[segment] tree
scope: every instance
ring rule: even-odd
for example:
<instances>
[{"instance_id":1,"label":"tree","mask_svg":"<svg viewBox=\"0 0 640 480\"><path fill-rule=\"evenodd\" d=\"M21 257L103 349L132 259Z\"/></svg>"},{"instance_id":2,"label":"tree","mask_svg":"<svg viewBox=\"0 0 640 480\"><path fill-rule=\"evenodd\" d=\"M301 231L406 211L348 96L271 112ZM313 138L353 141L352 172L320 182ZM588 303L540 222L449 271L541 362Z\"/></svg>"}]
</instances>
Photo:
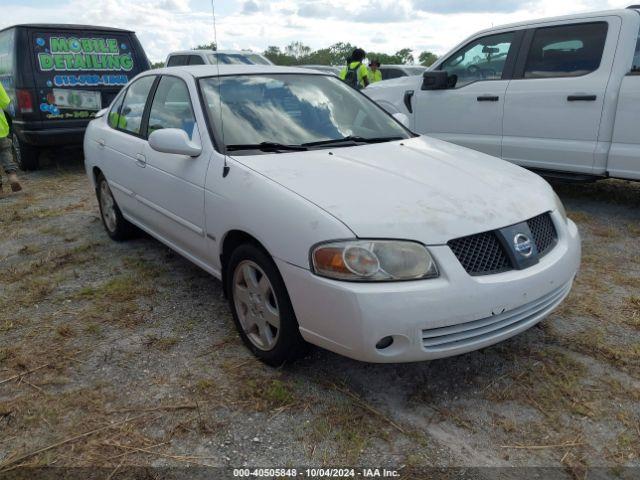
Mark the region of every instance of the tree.
<instances>
[{"instance_id":1,"label":"tree","mask_svg":"<svg viewBox=\"0 0 640 480\"><path fill-rule=\"evenodd\" d=\"M411 48L405 48L396 52L395 57L399 58L401 64L412 64L414 63L414 59Z\"/></svg>"},{"instance_id":2,"label":"tree","mask_svg":"<svg viewBox=\"0 0 640 480\"><path fill-rule=\"evenodd\" d=\"M419 56L419 61L420 65L425 66L431 66L438 59L437 55L433 53L428 51L423 51Z\"/></svg>"},{"instance_id":3,"label":"tree","mask_svg":"<svg viewBox=\"0 0 640 480\"><path fill-rule=\"evenodd\" d=\"M196 47L192 48L192 50L210 50L217 51L217 44L214 42L212 42L208 44L199 45Z\"/></svg>"},{"instance_id":4,"label":"tree","mask_svg":"<svg viewBox=\"0 0 640 480\"><path fill-rule=\"evenodd\" d=\"M285 53L286 55L294 58L297 62L302 63L308 57L311 52L311 48L298 41L296 41L291 43L285 47Z\"/></svg>"}]
</instances>

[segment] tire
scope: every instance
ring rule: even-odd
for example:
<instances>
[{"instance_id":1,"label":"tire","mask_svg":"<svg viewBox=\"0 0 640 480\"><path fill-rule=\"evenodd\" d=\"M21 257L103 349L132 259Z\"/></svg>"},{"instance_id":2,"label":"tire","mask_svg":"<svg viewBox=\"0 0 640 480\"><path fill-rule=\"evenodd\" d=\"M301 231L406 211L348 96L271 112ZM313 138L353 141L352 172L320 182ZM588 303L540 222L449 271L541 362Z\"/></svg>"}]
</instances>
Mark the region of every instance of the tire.
<instances>
[{"instance_id":1,"label":"tire","mask_svg":"<svg viewBox=\"0 0 640 480\"><path fill-rule=\"evenodd\" d=\"M309 346L301 336L293 308L283 280L274 262L264 250L253 244L247 243L236 248L230 256L225 279L230 306L236 327L247 348L259 359L269 365L276 367L292 362L305 355Z\"/></svg>"},{"instance_id":2,"label":"tire","mask_svg":"<svg viewBox=\"0 0 640 480\"><path fill-rule=\"evenodd\" d=\"M122 241L127 240L133 237L136 230L134 226L124 218L112 194L111 190L105 177L100 173L97 178L96 187L96 193L100 210L101 218L106 231L110 238L116 241Z\"/></svg>"},{"instance_id":3,"label":"tire","mask_svg":"<svg viewBox=\"0 0 640 480\"><path fill-rule=\"evenodd\" d=\"M12 133L12 152L15 162L21 170L26 171L37 170L39 167L39 159L40 149L32 145L26 143L19 139L16 133Z\"/></svg>"}]
</instances>

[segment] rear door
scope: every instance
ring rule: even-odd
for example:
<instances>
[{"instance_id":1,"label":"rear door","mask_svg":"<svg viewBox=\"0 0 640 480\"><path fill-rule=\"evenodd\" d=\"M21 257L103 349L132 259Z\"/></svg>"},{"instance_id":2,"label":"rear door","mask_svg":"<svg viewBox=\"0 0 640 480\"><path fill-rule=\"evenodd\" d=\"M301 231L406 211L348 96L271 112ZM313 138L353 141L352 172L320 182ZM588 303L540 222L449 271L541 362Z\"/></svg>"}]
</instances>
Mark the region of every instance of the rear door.
<instances>
[{"instance_id":1,"label":"rear door","mask_svg":"<svg viewBox=\"0 0 640 480\"><path fill-rule=\"evenodd\" d=\"M117 94L128 81L139 73L149 68L149 63L133 32L42 28L31 28L28 37L31 44L31 59L36 90L35 107L46 126L65 128L82 127L101 109L109 106Z\"/></svg>"},{"instance_id":2,"label":"rear door","mask_svg":"<svg viewBox=\"0 0 640 480\"><path fill-rule=\"evenodd\" d=\"M504 109L504 121L502 155L503 159L532 168L560 170L569 172L594 173L594 165L601 119L607 87L616 50L621 21L619 17L603 17L540 26L527 32L523 47L523 54L518 60L514 77L508 87Z\"/></svg>"}]
</instances>

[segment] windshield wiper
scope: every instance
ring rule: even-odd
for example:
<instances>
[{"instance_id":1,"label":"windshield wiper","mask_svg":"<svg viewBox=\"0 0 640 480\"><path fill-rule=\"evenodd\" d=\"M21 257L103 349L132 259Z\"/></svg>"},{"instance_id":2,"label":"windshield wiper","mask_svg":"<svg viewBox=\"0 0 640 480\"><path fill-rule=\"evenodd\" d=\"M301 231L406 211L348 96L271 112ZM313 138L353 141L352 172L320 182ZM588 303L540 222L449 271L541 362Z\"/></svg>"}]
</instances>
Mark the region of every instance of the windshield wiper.
<instances>
[{"instance_id":1,"label":"windshield wiper","mask_svg":"<svg viewBox=\"0 0 640 480\"><path fill-rule=\"evenodd\" d=\"M353 144L362 143L368 144L379 143L401 140L405 139L405 137L398 136L384 137L375 137L367 138L359 136L348 136L338 139L333 139L313 142L303 143L302 146L307 147L338 145L345 143Z\"/></svg>"},{"instance_id":2,"label":"windshield wiper","mask_svg":"<svg viewBox=\"0 0 640 480\"><path fill-rule=\"evenodd\" d=\"M227 145L226 148L227 151L256 150L271 152L280 151L305 151L309 149L305 146L301 145L293 145L283 144L275 142L262 142L255 144L241 144Z\"/></svg>"}]
</instances>

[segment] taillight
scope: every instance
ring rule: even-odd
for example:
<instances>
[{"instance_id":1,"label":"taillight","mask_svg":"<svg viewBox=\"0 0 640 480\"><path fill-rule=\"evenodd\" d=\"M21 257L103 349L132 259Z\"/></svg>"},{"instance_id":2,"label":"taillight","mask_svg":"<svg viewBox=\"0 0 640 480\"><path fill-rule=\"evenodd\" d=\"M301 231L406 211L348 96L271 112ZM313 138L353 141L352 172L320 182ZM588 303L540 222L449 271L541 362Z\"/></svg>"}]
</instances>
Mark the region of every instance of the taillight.
<instances>
[{"instance_id":1,"label":"taillight","mask_svg":"<svg viewBox=\"0 0 640 480\"><path fill-rule=\"evenodd\" d=\"M20 113L33 113L33 102L31 93L27 90L16 89L16 94L18 106Z\"/></svg>"}]
</instances>

